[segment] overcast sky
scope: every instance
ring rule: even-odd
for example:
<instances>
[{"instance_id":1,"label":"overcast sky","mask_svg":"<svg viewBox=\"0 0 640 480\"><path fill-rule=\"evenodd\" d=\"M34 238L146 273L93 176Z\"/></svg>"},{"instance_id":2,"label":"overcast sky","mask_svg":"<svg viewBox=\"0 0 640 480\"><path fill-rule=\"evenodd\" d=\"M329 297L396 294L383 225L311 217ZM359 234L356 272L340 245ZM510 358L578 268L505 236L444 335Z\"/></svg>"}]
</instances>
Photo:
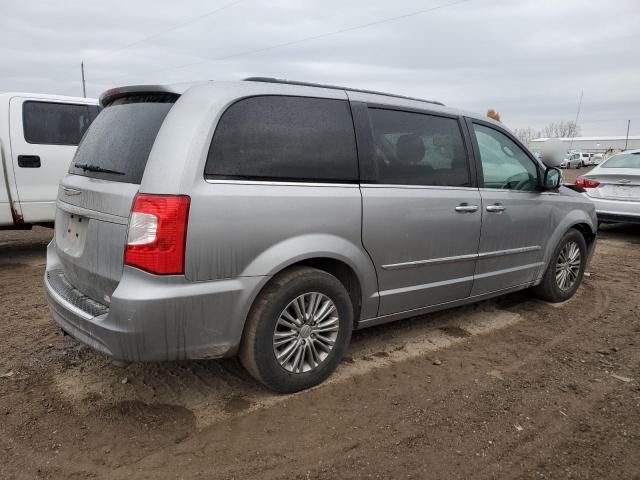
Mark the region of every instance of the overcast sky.
<instances>
[{"instance_id":1,"label":"overcast sky","mask_svg":"<svg viewBox=\"0 0 640 480\"><path fill-rule=\"evenodd\" d=\"M0 24L1 91L23 91L81 95L79 60L85 60L88 96L96 96L111 86L147 83L168 83L207 79L230 80L254 75L271 76L381 90L439 100L449 105L482 112L494 107L509 127L541 127L553 120L574 120L581 91L585 91L579 121L583 135L625 135L627 120L631 118L631 134L640 135L640 0L471 0L447 6L454 0L339 1L335 0L184 0L180 2L153 0L68 0L64 2L25 0L3 2ZM354 27L437 7L441 8L362 28ZM281 44L289 44L262 51L255 50Z\"/></svg>"}]
</instances>

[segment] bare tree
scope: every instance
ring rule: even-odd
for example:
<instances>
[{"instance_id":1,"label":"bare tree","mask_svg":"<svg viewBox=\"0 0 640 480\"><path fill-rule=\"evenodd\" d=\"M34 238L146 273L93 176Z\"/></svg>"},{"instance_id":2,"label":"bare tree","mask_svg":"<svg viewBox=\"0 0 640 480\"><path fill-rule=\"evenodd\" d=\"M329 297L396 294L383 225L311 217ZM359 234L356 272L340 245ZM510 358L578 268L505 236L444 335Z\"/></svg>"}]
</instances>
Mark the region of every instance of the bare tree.
<instances>
[{"instance_id":1,"label":"bare tree","mask_svg":"<svg viewBox=\"0 0 640 480\"><path fill-rule=\"evenodd\" d=\"M528 146L533 139L541 136L539 132L535 131L533 128L529 127L523 128L515 128L514 133L519 140L523 143Z\"/></svg>"},{"instance_id":2,"label":"bare tree","mask_svg":"<svg viewBox=\"0 0 640 480\"><path fill-rule=\"evenodd\" d=\"M566 138L578 136L580 133L580 128L575 122L571 121L560 121L558 122L552 122L543 128L541 132L540 132L543 137L552 138Z\"/></svg>"}]
</instances>

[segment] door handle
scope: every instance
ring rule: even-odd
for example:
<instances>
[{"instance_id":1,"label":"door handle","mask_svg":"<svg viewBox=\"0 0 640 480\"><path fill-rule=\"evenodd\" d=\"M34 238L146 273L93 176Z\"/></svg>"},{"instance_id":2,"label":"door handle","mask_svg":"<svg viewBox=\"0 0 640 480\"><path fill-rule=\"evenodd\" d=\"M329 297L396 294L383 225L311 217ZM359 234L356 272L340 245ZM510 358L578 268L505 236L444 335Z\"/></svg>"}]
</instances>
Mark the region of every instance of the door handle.
<instances>
[{"instance_id":1,"label":"door handle","mask_svg":"<svg viewBox=\"0 0 640 480\"><path fill-rule=\"evenodd\" d=\"M18 166L22 168L40 168L41 164L40 157L36 155L18 155Z\"/></svg>"},{"instance_id":2,"label":"door handle","mask_svg":"<svg viewBox=\"0 0 640 480\"><path fill-rule=\"evenodd\" d=\"M461 213L470 213L475 212L478 210L478 206L475 205L461 204L455 207L455 211Z\"/></svg>"},{"instance_id":3,"label":"door handle","mask_svg":"<svg viewBox=\"0 0 640 480\"><path fill-rule=\"evenodd\" d=\"M498 204L493 204L495 205L490 205L486 207L486 210L489 212L500 213L504 211L505 209L506 208L502 205Z\"/></svg>"}]
</instances>

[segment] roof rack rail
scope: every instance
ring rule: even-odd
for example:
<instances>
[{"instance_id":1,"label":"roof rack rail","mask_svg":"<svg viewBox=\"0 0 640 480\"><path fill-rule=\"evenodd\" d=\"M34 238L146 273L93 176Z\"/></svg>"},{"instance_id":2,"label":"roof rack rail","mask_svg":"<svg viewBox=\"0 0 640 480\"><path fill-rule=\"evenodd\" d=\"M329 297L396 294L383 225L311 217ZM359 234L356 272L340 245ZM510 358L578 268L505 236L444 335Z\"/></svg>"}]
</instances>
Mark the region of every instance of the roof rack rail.
<instances>
[{"instance_id":1,"label":"roof rack rail","mask_svg":"<svg viewBox=\"0 0 640 480\"><path fill-rule=\"evenodd\" d=\"M422 102L444 106L443 102L429 100L413 97L377 91L363 89L359 89L339 86L314 83L281 79L270 77L248 77L242 80L246 81L283 84L291 85L306 86L340 90L387 96L397 98Z\"/></svg>"}]
</instances>

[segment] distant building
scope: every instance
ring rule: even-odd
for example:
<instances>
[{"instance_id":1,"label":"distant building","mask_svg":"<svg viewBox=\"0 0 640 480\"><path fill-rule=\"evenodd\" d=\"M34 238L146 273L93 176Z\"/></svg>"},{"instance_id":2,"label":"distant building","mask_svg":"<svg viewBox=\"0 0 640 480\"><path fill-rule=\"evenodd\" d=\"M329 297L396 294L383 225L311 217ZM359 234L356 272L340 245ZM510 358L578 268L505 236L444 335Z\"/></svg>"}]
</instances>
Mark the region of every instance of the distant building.
<instances>
[{"instance_id":1,"label":"distant building","mask_svg":"<svg viewBox=\"0 0 640 480\"><path fill-rule=\"evenodd\" d=\"M604 153L608 151L619 151L625 148L626 136L604 136L600 137L588 137L558 138L553 141L559 141L566 146L566 150L570 149L590 153ZM538 138L531 140L529 146L532 151L540 151L544 143L551 139L547 138ZM628 136L627 149L640 149L640 136Z\"/></svg>"}]
</instances>

